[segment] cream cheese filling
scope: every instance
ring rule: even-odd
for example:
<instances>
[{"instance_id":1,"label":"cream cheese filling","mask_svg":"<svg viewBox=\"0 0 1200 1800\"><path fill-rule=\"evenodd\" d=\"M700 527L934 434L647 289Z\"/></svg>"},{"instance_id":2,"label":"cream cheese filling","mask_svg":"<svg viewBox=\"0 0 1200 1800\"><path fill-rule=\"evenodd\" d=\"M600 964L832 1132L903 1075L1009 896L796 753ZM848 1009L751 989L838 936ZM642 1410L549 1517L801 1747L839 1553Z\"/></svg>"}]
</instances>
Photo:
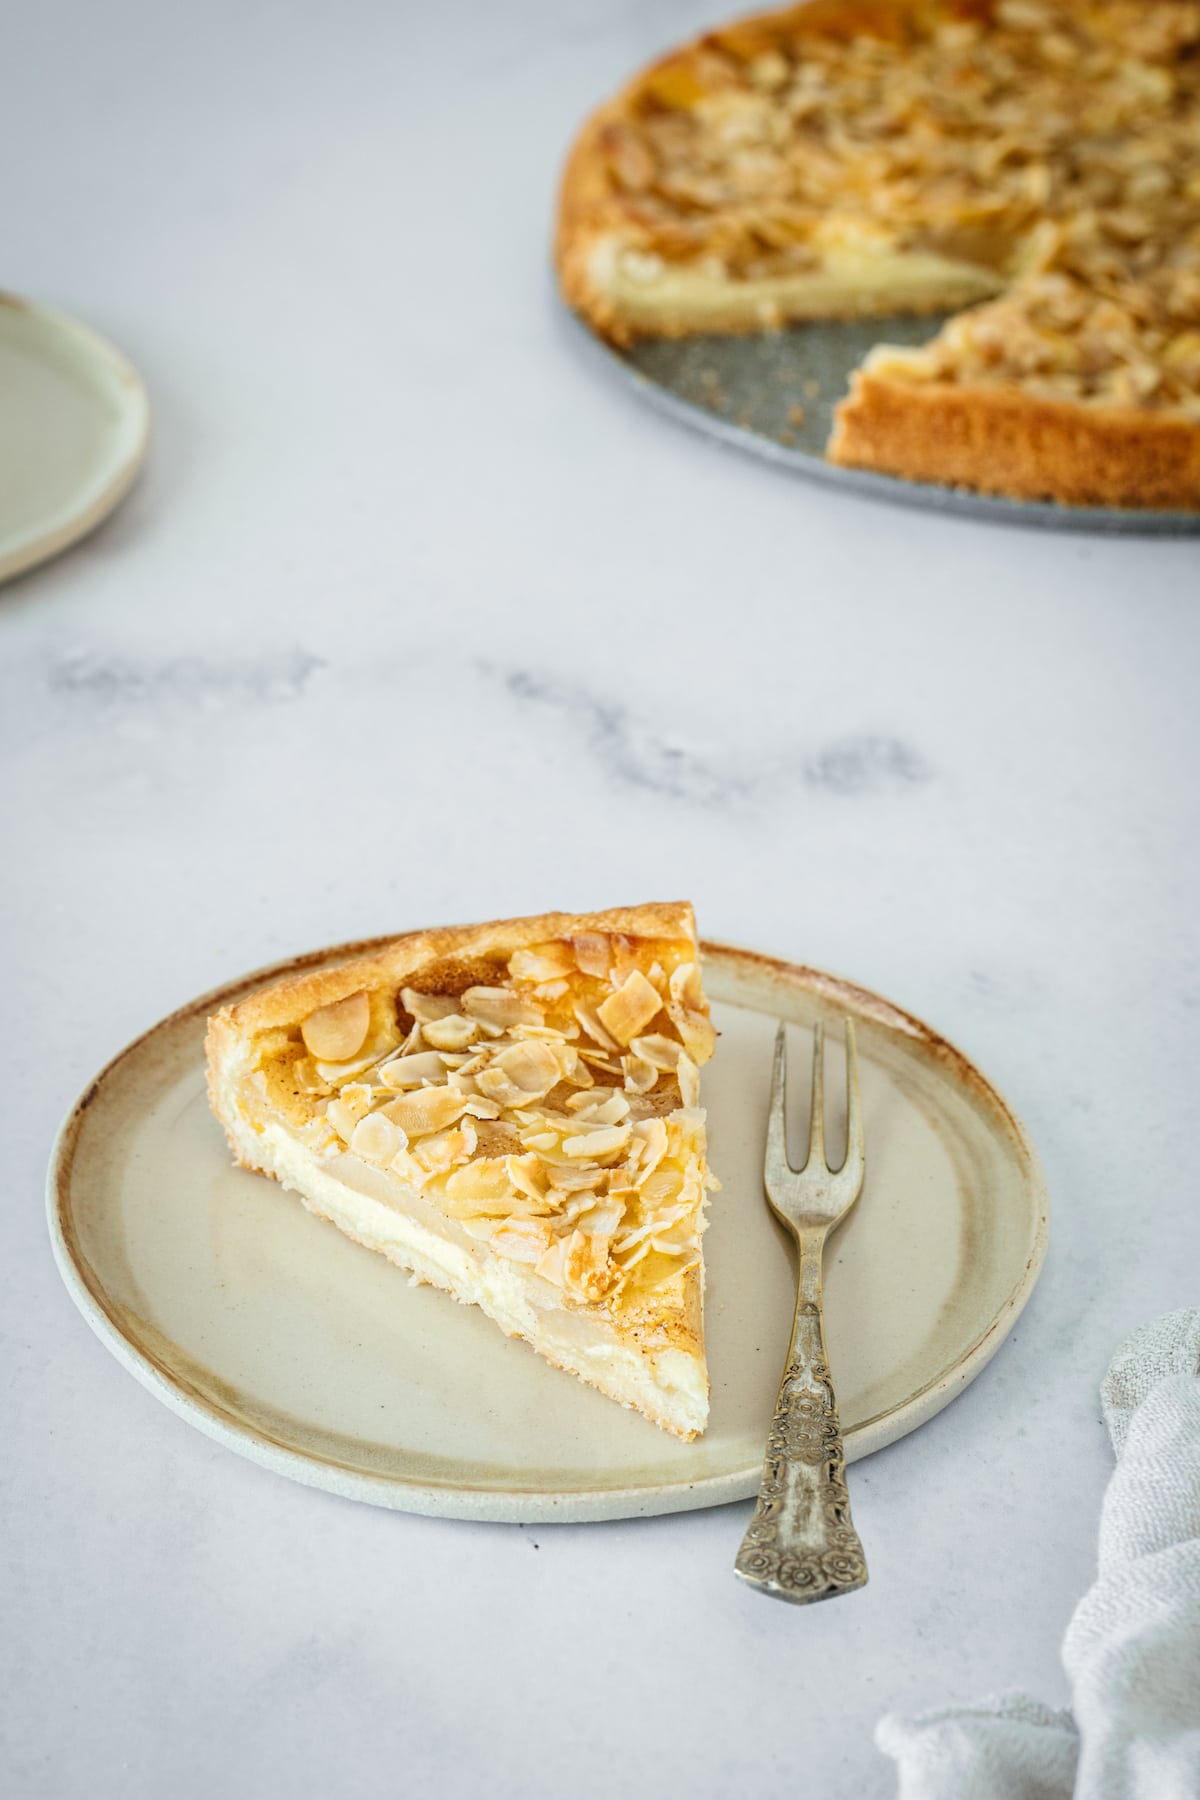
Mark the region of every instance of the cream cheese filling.
<instances>
[{"instance_id":1,"label":"cream cheese filling","mask_svg":"<svg viewBox=\"0 0 1200 1800\"><path fill-rule=\"evenodd\" d=\"M655 1415L667 1414L674 1428L700 1432L707 1420L708 1400L705 1379L694 1359L672 1346L653 1351L622 1342L611 1325L562 1306L555 1288L526 1268L494 1254L457 1221L448 1218L405 1183L347 1151L325 1157L299 1141L282 1125L266 1121L253 1133L253 1155L313 1211L331 1220L351 1237L467 1303L476 1304L508 1334L523 1337L545 1357L616 1398Z\"/></svg>"},{"instance_id":2,"label":"cream cheese filling","mask_svg":"<svg viewBox=\"0 0 1200 1800\"><path fill-rule=\"evenodd\" d=\"M831 244L823 250L818 267L768 277L745 279L710 272L696 265L670 264L622 249L615 237L598 243L593 258L592 276L630 324L651 326L669 319L699 328L740 323L762 327L800 320L965 306L1002 292L1006 283L991 269L925 251L908 251L872 245Z\"/></svg>"}]
</instances>

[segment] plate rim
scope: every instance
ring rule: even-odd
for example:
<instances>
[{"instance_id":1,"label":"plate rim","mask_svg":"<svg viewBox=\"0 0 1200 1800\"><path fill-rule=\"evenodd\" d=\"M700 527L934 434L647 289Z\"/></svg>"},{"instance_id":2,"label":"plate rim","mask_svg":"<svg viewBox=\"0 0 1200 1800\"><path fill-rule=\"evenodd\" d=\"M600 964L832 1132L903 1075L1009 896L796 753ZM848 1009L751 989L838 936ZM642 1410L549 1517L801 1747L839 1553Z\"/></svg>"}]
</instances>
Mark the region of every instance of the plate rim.
<instances>
[{"instance_id":1,"label":"plate rim","mask_svg":"<svg viewBox=\"0 0 1200 1800\"><path fill-rule=\"evenodd\" d=\"M213 1397L192 1394L179 1371L169 1371L126 1334L105 1301L104 1288L74 1240L68 1202L75 1155L87 1113L117 1069L153 1036L206 1014L270 981L320 965L372 953L395 939L392 932L285 957L218 986L175 1008L116 1051L80 1092L55 1133L46 1178L47 1221L54 1260L69 1295L97 1337L131 1375L169 1409L212 1439L261 1466L300 1483L391 1510L483 1522L516 1523L590 1522L689 1511L746 1499L757 1491L761 1464L697 1479L590 1488L496 1487L359 1472L313 1451L300 1452L272 1438L266 1426L251 1427L225 1411ZM911 1039L986 1100L1010 1136L1023 1166L1031 1212L1025 1269L988 1322L961 1357L898 1405L857 1424L846 1435L847 1462L856 1461L904 1437L932 1419L979 1375L999 1349L1033 1293L1045 1259L1049 1225L1048 1192L1042 1165L1025 1127L995 1084L954 1044L906 1009L846 977L747 948L702 938L701 955L726 960L828 1003L849 999L857 1012Z\"/></svg>"},{"instance_id":2,"label":"plate rim","mask_svg":"<svg viewBox=\"0 0 1200 1800\"><path fill-rule=\"evenodd\" d=\"M85 354L93 367L103 367L112 393L122 395L123 418L129 440L116 460L96 468L109 470L107 478L85 502L43 529L36 525L7 552L0 550L0 582L7 582L64 552L97 528L124 499L145 462L149 441L150 407L144 381L128 357L101 333L71 316L15 293L0 289L0 311L28 317L60 334Z\"/></svg>"}]
</instances>

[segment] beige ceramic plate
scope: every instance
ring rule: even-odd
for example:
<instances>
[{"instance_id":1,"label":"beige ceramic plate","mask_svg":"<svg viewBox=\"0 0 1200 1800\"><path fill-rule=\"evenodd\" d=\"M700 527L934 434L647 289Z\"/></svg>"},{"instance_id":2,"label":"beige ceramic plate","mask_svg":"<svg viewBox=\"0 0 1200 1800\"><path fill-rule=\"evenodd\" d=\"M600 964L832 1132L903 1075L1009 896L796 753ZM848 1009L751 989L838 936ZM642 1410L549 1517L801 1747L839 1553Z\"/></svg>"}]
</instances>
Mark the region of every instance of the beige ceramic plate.
<instances>
[{"instance_id":1,"label":"beige ceramic plate","mask_svg":"<svg viewBox=\"0 0 1200 1800\"><path fill-rule=\"evenodd\" d=\"M722 1040L704 1079L712 1161L724 1184L710 1211L706 1321L714 1405L705 1438L686 1446L549 1366L482 1316L430 1288L410 1288L398 1270L311 1215L276 1184L234 1168L206 1103L202 1043L207 1013L267 979L374 947L357 944L281 966L196 1001L157 1026L105 1068L64 1122L51 1163L48 1204L55 1252L69 1291L99 1336L146 1387L200 1429L273 1470L345 1495L396 1508L486 1520L587 1520L691 1509L755 1493L794 1299L790 1251L762 1201L760 1172L773 1038L780 1017L800 1025L849 1013L858 1021L868 1168L862 1200L827 1252L828 1340L851 1460L884 1446L936 1414L987 1364L1029 1296L1045 1251L1047 1202L1037 1160L1017 1120L983 1077L938 1035L878 997L832 977L730 948L707 944L705 978ZM838 1143L840 1098L830 1105L831 1143ZM793 1064L802 1068L808 1044L795 1033Z\"/></svg>"},{"instance_id":2,"label":"beige ceramic plate","mask_svg":"<svg viewBox=\"0 0 1200 1800\"><path fill-rule=\"evenodd\" d=\"M57 554L98 525L123 498L143 461L148 433L148 401L137 372L113 346L79 323L10 295L0 294L0 580L10 578Z\"/></svg>"}]
</instances>

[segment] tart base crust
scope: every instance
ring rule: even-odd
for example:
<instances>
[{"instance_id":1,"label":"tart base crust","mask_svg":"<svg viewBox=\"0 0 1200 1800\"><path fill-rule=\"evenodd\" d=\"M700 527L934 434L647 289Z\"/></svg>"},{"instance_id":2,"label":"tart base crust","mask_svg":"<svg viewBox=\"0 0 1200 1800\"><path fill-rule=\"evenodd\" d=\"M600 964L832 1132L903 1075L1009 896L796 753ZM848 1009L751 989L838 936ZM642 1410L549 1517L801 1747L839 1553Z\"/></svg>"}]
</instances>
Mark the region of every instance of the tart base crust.
<instances>
[{"instance_id":1,"label":"tart base crust","mask_svg":"<svg viewBox=\"0 0 1200 1800\"><path fill-rule=\"evenodd\" d=\"M1200 432L1183 419L1156 417L1135 410L1076 405L1037 398L1015 388L908 383L860 369L853 377L850 396L837 406L827 456L834 463L913 480L963 486L980 492L1075 505L1148 509L1186 509L1200 503Z\"/></svg>"}]
</instances>

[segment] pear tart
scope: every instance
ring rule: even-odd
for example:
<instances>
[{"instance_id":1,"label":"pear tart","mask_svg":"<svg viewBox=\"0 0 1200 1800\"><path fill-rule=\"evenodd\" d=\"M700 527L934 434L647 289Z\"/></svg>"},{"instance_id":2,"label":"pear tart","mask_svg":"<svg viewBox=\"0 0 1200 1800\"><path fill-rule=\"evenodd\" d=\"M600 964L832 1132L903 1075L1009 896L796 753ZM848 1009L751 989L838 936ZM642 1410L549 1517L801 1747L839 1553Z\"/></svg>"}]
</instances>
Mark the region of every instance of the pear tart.
<instances>
[{"instance_id":1,"label":"pear tart","mask_svg":"<svg viewBox=\"0 0 1200 1800\"><path fill-rule=\"evenodd\" d=\"M559 212L557 259L564 295L598 331L621 344L643 335L759 331L797 320L966 308L923 350L876 349L838 410L828 456L844 464L1034 498L1165 507L1200 503L1200 7L1191 0L812 0L714 31L647 69L586 123L567 164Z\"/></svg>"},{"instance_id":2,"label":"pear tart","mask_svg":"<svg viewBox=\"0 0 1200 1800\"><path fill-rule=\"evenodd\" d=\"M586 916L560 914L411 934L370 955L270 986L211 1018L207 1039L210 1101L241 1165L276 1177L309 1207L414 1275L482 1308L507 1334L525 1338L543 1357L685 1439L704 1430L709 1403L702 1330L704 1209L710 1187L698 1074L716 1044L702 987L691 907L656 904Z\"/></svg>"}]
</instances>

